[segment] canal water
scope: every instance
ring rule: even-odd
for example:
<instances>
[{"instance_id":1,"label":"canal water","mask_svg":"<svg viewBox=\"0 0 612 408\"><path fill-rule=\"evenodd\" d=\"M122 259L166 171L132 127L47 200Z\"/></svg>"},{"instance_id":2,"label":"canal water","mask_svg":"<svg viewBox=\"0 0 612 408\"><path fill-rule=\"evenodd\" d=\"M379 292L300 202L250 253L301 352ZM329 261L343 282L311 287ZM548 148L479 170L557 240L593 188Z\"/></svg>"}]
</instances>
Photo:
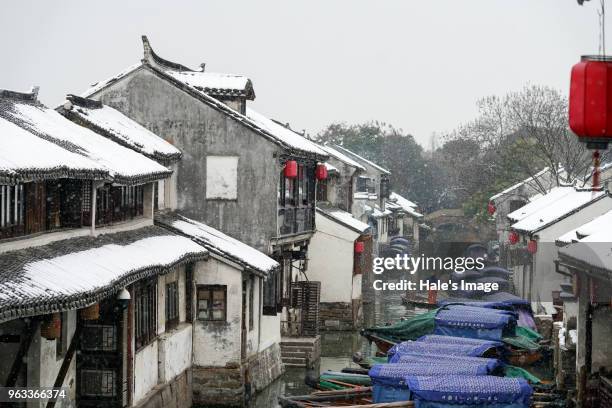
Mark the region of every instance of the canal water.
<instances>
[{"instance_id":1,"label":"canal water","mask_svg":"<svg viewBox=\"0 0 612 408\"><path fill-rule=\"evenodd\" d=\"M288 367L281 377L260 393L256 397L251 406L257 408L270 408L279 407L277 401L279 395L301 395L310 393L314 390L307 386L304 381L307 375L317 377L319 373L328 370L339 371L346 367L360 367L352 361L352 357L355 352L361 352L365 357L374 355L376 347L356 332L323 332L321 337L322 346L320 364L314 371L309 372L304 368L298 368ZM363 300L364 328L394 322L403 317L410 317L425 311L417 308L403 306L401 297L402 291L374 291L364 287ZM389 276L394 280L402 277Z\"/></svg>"}]
</instances>

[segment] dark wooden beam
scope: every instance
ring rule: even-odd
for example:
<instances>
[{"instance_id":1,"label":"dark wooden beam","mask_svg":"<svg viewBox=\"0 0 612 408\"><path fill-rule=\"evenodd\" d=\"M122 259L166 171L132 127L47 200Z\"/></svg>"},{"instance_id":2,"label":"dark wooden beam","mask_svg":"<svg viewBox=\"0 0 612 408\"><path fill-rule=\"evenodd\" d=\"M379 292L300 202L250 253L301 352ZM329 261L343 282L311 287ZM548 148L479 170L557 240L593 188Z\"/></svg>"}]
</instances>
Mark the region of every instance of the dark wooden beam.
<instances>
[{"instance_id":1,"label":"dark wooden beam","mask_svg":"<svg viewBox=\"0 0 612 408\"><path fill-rule=\"evenodd\" d=\"M23 365L23 361L28 351L32 341L34 335L38 327L38 321L34 319L31 319L26 326L24 335L21 339L20 345L16 356L11 367L9 374L6 381L5 386L10 388L14 387L17 381L20 372Z\"/></svg>"},{"instance_id":2,"label":"dark wooden beam","mask_svg":"<svg viewBox=\"0 0 612 408\"><path fill-rule=\"evenodd\" d=\"M76 349L79 341L81 326L82 325L78 324L73 335L69 346L67 350L63 359L62 364L58 373L55 381L53 387L56 388L61 388L64 382L67 373L73 358L76 353ZM48 400L46 407L48 408L52 408L55 406L56 400Z\"/></svg>"}]
</instances>

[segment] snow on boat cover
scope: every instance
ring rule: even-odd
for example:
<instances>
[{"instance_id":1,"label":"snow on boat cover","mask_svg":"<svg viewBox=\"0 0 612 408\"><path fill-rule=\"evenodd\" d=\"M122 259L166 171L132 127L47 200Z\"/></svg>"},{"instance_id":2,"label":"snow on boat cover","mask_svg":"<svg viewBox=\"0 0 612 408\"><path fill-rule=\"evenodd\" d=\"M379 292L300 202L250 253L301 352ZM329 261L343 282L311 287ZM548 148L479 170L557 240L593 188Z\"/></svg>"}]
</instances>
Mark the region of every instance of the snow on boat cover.
<instances>
[{"instance_id":1,"label":"snow on boat cover","mask_svg":"<svg viewBox=\"0 0 612 408\"><path fill-rule=\"evenodd\" d=\"M417 353L420 354L433 354L438 355L480 357L489 350L493 349L497 349L497 342L486 342L482 344L453 344L433 343L413 341L409 341L394 345L388 352L389 362L394 363L398 361L401 355Z\"/></svg>"}]
</instances>

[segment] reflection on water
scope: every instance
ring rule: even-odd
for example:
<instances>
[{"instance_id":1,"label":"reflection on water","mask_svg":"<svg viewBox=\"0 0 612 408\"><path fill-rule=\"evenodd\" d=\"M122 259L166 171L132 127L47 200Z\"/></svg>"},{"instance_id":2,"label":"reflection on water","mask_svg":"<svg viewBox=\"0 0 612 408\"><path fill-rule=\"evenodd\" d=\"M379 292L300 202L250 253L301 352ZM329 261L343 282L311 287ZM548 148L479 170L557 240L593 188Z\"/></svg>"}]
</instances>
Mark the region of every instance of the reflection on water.
<instances>
[{"instance_id":1,"label":"reflection on water","mask_svg":"<svg viewBox=\"0 0 612 408\"><path fill-rule=\"evenodd\" d=\"M359 350L364 355L372 355L375 351L375 346L368 343L366 339L361 336L356 332L326 332L321 335L321 341L322 347L320 365L314 369L314 373L302 368L287 368L286 373L258 395L253 402L252 407L261 408L279 407L276 399L281 395L299 395L311 393L313 389L305 385L304 380L307 375L318 376L320 372L328 370L339 371L347 367L358 367L352 360L352 355ZM423 312L424 310L416 309L402 305L401 292L395 291L380 292L364 289L363 298L364 326L367 327L394 322L403 317L409 317ZM389 276L389 280L401 279L401 277Z\"/></svg>"}]
</instances>

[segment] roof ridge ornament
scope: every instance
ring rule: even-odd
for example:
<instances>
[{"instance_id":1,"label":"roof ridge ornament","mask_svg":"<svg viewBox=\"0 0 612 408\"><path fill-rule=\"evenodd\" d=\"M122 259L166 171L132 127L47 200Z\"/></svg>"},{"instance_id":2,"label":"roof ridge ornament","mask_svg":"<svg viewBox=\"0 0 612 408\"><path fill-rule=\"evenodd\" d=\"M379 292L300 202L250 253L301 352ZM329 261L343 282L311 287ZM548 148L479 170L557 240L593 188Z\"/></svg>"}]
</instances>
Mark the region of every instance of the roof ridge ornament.
<instances>
[{"instance_id":1,"label":"roof ridge ornament","mask_svg":"<svg viewBox=\"0 0 612 408\"><path fill-rule=\"evenodd\" d=\"M143 59L140 61L144 64L163 70L185 71L190 72L197 72L192 69L181 64L170 61L163 58L157 55L154 51L146 35L142 35L141 37L143 44Z\"/></svg>"}]
</instances>

